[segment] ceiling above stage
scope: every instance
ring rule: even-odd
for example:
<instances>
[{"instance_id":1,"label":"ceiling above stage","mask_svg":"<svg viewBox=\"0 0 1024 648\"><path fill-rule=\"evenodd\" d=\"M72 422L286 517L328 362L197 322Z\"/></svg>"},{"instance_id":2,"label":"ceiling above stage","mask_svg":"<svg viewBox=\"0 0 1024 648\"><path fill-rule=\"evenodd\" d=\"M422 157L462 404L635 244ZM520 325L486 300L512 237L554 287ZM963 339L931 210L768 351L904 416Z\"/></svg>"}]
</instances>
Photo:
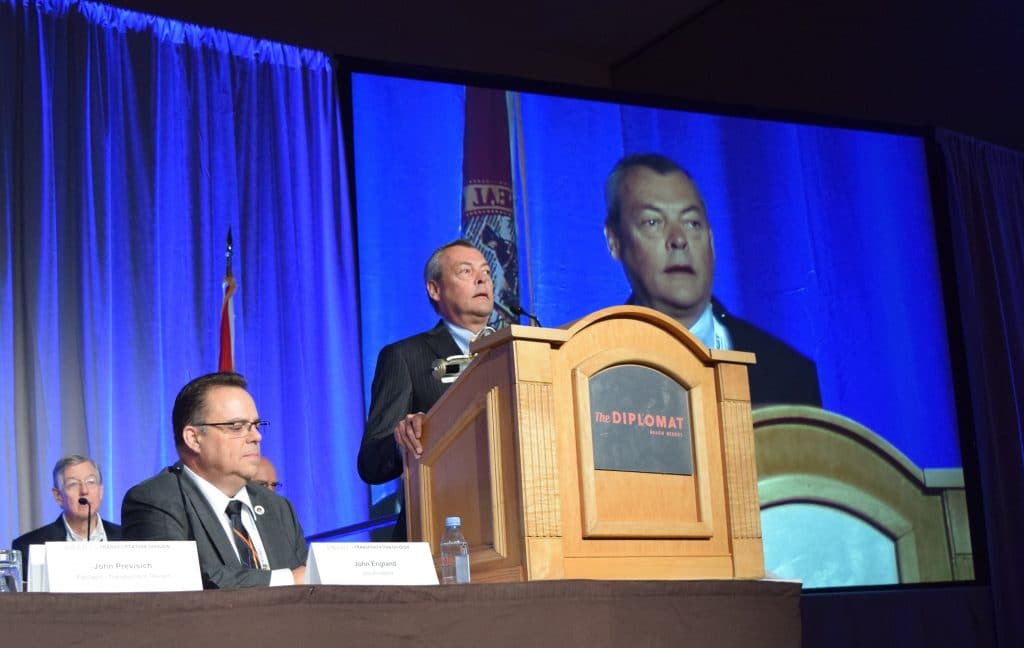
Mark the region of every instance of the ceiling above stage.
<instances>
[{"instance_id":1,"label":"ceiling above stage","mask_svg":"<svg viewBox=\"0 0 1024 648\"><path fill-rule=\"evenodd\" d=\"M645 48L658 37L680 28L717 1L713 0L667 0L628 2L621 0L517 0L506 2L459 0L431 0L427 2L333 2L317 0L300 0L271 4L231 3L243 9L234 9L214 0L115 0L109 3L162 15L358 57L437 66L441 61L459 61L459 68L476 68L507 59L513 66L518 57L531 61L547 58L583 65L606 68Z\"/></svg>"},{"instance_id":2,"label":"ceiling above stage","mask_svg":"<svg viewBox=\"0 0 1024 648\"><path fill-rule=\"evenodd\" d=\"M363 59L676 96L698 100L916 125L939 125L1024 150L1024 73L1024 3L1014 0L866 0L853 3L833 3L816 0L517 0L505 2L457 0L410 2L300 0L272 3L226 3L215 0L110 0L110 4Z\"/></svg>"}]
</instances>

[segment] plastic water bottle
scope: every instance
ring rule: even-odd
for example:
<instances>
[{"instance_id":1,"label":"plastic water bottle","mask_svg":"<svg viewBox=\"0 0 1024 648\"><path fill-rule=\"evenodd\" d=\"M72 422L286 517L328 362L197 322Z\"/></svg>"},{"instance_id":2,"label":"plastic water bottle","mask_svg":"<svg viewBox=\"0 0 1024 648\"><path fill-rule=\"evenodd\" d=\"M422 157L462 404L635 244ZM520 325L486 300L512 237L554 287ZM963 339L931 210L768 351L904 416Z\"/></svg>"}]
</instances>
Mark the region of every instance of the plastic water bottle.
<instances>
[{"instance_id":1,"label":"plastic water bottle","mask_svg":"<svg viewBox=\"0 0 1024 648\"><path fill-rule=\"evenodd\" d=\"M441 585L470 583L469 546L461 530L461 518L457 516L448 516L445 521L446 529L440 543Z\"/></svg>"}]
</instances>

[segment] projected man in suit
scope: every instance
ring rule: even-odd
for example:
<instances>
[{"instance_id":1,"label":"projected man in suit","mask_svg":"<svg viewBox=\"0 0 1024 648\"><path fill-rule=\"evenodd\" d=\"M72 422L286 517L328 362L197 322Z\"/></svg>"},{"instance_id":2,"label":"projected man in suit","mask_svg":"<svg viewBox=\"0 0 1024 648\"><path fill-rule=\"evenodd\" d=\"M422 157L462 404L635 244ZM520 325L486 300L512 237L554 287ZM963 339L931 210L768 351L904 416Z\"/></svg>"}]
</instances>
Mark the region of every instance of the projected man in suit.
<instances>
[{"instance_id":1,"label":"projected man in suit","mask_svg":"<svg viewBox=\"0 0 1024 648\"><path fill-rule=\"evenodd\" d=\"M172 414L176 447L181 461L127 491L122 504L122 524L126 540L196 540L204 588L218 588L302 584L308 550L300 524L288 500L250 481L255 476L260 458L260 442L267 423L261 420L244 378L236 373L213 373L196 378L183 387L176 398ZM236 523L227 511L234 507Z\"/></svg>"},{"instance_id":2,"label":"projected man in suit","mask_svg":"<svg viewBox=\"0 0 1024 648\"><path fill-rule=\"evenodd\" d=\"M420 440L425 412L431 408L447 387L432 376L432 363L437 359L469 352L469 342L484 329L493 309L493 286L490 267L481 252L466 240L457 240L436 250L425 265L424 279L427 295L434 309L442 317L432 329L388 345L380 351L371 388L371 403L357 462L359 476L369 484L378 484L394 479L403 473L403 450L417 459L423 453ZM394 530L394 540L404 540L406 536L404 509Z\"/></svg>"},{"instance_id":3,"label":"projected man in suit","mask_svg":"<svg viewBox=\"0 0 1024 648\"><path fill-rule=\"evenodd\" d=\"M610 255L622 263L633 292L627 303L650 307L676 319L711 349L732 349L755 352L758 363L749 370L752 406L780 403L822 405L816 368L812 361L784 342L750 323L731 315L712 295L715 257L713 235L702 197L691 176L669 158L656 154L636 154L621 159L608 176L605 187L607 210L604 231Z\"/></svg>"},{"instance_id":4,"label":"projected man in suit","mask_svg":"<svg viewBox=\"0 0 1024 648\"><path fill-rule=\"evenodd\" d=\"M90 458L76 454L58 459L52 471L53 486L51 491L55 501L62 511L54 522L29 532L15 539L12 544L13 549L21 551L25 574L29 563L29 549L31 545L60 541L113 541L121 539L121 527L100 518L99 509L103 496L103 482L100 467Z\"/></svg>"}]
</instances>

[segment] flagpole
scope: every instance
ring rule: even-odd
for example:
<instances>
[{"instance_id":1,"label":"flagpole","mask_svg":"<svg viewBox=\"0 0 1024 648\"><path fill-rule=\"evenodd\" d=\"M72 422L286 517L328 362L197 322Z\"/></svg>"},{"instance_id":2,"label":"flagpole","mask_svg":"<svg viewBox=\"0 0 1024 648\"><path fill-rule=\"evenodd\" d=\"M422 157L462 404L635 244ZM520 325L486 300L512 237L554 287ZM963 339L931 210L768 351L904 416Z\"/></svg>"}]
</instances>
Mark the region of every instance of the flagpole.
<instances>
[{"instance_id":1,"label":"flagpole","mask_svg":"<svg viewBox=\"0 0 1024 648\"><path fill-rule=\"evenodd\" d=\"M516 152L516 162L518 167L520 182L519 186L521 199L518 204L518 209L522 216L522 221L524 229L524 237L518 245L525 245L524 251L526 263L526 287L529 293L529 313L536 313L534 278L532 274L533 263L532 257L529 208L525 149L521 105L521 96L519 92L509 92L512 96L512 102L511 120L514 125L515 146L510 148ZM522 286L520 282L519 289L520 301L522 293ZM539 326L539 322L534 323Z\"/></svg>"},{"instance_id":2,"label":"flagpole","mask_svg":"<svg viewBox=\"0 0 1024 648\"><path fill-rule=\"evenodd\" d=\"M226 267L225 278L233 278L232 269L232 258L233 254L232 233L231 227L229 226L226 239Z\"/></svg>"}]
</instances>

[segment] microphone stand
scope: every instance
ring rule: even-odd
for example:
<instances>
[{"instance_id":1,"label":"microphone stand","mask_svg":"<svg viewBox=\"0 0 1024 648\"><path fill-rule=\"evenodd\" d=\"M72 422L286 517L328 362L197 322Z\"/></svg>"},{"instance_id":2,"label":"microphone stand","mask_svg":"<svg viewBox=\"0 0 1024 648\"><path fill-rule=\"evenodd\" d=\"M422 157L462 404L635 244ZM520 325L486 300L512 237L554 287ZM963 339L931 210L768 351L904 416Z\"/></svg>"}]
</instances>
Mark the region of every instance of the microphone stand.
<instances>
[{"instance_id":1,"label":"microphone stand","mask_svg":"<svg viewBox=\"0 0 1024 648\"><path fill-rule=\"evenodd\" d=\"M520 306L517 304L513 304L512 309L516 314L527 317L533 326L540 327L542 326L538 318L532 314L526 311Z\"/></svg>"},{"instance_id":2,"label":"microphone stand","mask_svg":"<svg viewBox=\"0 0 1024 648\"><path fill-rule=\"evenodd\" d=\"M91 541L91 533L92 511L91 502L85 497L80 497L77 502L81 505L86 505L88 508L88 513L87 528L86 541Z\"/></svg>"},{"instance_id":3,"label":"microphone stand","mask_svg":"<svg viewBox=\"0 0 1024 648\"><path fill-rule=\"evenodd\" d=\"M516 323L519 316L524 316L528 318L532 326L541 327L540 321L532 314L526 311L518 304L514 303L510 306L506 306L499 301L494 300L494 308L500 312L512 323Z\"/></svg>"}]
</instances>

